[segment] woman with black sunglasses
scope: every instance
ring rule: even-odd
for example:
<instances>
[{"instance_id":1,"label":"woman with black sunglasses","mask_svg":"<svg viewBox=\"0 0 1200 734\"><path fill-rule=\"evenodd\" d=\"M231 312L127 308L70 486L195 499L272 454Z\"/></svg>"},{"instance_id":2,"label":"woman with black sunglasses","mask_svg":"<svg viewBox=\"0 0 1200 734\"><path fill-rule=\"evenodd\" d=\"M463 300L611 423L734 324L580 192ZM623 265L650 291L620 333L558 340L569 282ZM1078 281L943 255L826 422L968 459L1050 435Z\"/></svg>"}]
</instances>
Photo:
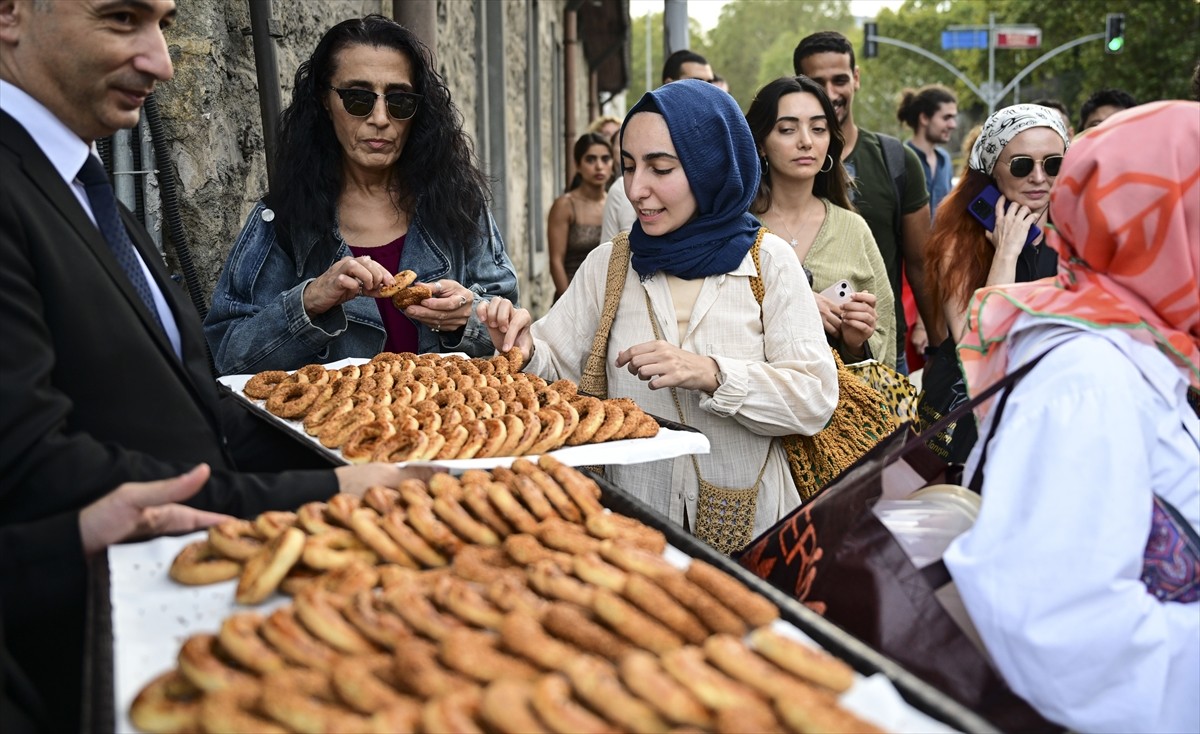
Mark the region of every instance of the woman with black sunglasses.
<instances>
[{"instance_id":1,"label":"woman with black sunglasses","mask_svg":"<svg viewBox=\"0 0 1200 734\"><path fill-rule=\"evenodd\" d=\"M488 207L487 180L477 168L456 107L424 44L406 28L378 14L339 23L327 32L296 74L292 102L282 115L273 190L255 206L229 256L215 290L205 329L218 371L224 374L298 368L306 364L393 352L464 352L477 357L494 352L488 332L475 315L473 302L499 296L516 299L516 276ZM380 290L394 284L393 273L411 269L433 295L400 311Z\"/></svg>"},{"instance_id":2,"label":"woman with black sunglasses","mask_svg":"<svg viewBox=\"0 0 1200 734\"><path fill-rule=\"evenodd\" d=\"M997 110L985 122L969 156L967 172L939 206L933 230L926 249L927 280L933 302L939 307L949 337L958 343L966 327L967 306L973 293L980 287L1036 280L1057 274L1057 253L1043 243L1051 190L1070 139L1057 111L1036 105L1020 104ZM1030 238L1034 225L1040 232ZM931 348L938 342L931 337Z\"/></svg>"}]
</instances>

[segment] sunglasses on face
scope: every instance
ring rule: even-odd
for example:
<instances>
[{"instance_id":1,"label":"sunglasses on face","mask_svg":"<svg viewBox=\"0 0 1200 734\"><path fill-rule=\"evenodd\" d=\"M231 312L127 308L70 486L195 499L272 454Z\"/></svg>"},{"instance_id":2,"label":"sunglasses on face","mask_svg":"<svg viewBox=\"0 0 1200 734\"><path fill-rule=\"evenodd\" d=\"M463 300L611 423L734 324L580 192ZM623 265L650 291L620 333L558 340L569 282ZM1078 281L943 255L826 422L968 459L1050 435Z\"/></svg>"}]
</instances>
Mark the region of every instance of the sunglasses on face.
<instances>
[{"instance_id":1,"label":"sunglasses on face","mask_svg":"<svg viewBox=\"0 0 1200 734\"><path fill-rule=\"evenodd\" d=\"M406 120L412 118L418 108L422 95L410 92L394 92L382 94L366 90L338 88L330 86L331 90L338 94L342 101L345 111L349 114L356 117L368 117L374 109L378 97L384 98L389 116L396 120Z\"/></svg>"},{"instance_id":2,"label":"sunglasses on face","mask_svg":"<svg viewBox=\"0 0 1200 734\"><path fill-rule=\"evenodd\" d=\"M1056 177L1060 171L1064 155L1052 155L1038 161L1029 156L1014 156L1008 163L1011 175L1017 178L1025 178L1032 174L1036 162L1040 163L1047 177Z\"/></svg>"}]
</instances>

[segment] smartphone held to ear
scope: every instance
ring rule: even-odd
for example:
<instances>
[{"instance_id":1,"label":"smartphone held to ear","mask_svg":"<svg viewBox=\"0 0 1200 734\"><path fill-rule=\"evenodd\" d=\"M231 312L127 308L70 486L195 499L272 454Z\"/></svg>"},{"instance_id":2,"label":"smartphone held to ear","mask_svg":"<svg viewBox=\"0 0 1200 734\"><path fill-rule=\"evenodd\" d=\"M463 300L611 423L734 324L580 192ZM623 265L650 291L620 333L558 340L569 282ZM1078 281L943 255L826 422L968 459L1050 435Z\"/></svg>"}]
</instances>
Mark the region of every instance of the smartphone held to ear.
<instances>
[{"instance_id":1,"label":"smartphone held to ear","mask_svg":"<svg viewBox=\"0 0 1200 734\"><path fill-rule=\"evenodd\" d=\"M968 206L968 211L989 232L994 231L995 223L995 213L996 203L1000 195L999 189L990 183L978 196L974 198ZM1036 241L1041 234L1040 228L1035 224L1030 226L1025 244L1029 245ZM1009 201L1008 206L1013 204Z\"/></svg>"}]
</instances>

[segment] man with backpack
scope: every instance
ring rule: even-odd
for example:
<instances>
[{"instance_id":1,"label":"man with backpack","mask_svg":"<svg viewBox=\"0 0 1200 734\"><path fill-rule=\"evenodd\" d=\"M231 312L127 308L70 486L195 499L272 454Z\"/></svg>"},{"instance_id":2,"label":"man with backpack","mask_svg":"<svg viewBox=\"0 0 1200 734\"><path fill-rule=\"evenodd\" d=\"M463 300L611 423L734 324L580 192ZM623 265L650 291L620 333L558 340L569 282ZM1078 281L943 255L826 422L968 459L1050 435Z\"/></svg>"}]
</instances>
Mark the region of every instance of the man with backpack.
<instances>
[{"instance_id":1,"label":"man with backpack","mask_svg":"<svg viewBox=\"0 0 1200 734\"><path fill-rule=\"evenodd\" d=\"M934 310L927 296L924 279L924 246L930 232L929 198L920 161L912 150L908 149L896 138L860 128L853 123L852 99L860 84L860 69L856 66L853 45L839 32L825 31L806 36L796 47L793 58L795 72L809 77L824 87L837 114L845 142L842 159L853 183L851 194L852 201L866 220L883 257L896 302L901 302L901 270L906 273L924 324L935 327ZM897 309L897 368L906 374L905 345L906 326L902 309Z\"/></svg>"}]
</instances>

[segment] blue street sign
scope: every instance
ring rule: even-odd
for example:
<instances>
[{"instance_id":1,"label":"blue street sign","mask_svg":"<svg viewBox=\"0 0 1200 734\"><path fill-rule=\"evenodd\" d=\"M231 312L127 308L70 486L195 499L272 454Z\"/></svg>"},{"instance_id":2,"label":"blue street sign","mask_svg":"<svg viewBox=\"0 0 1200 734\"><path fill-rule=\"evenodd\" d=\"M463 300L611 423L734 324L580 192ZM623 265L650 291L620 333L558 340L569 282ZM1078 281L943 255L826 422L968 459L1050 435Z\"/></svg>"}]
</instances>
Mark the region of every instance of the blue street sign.
<instances>
[{"instance_id":1,"label":"blue street sign","mask_svg":"<svg viewBox=\"0 0 1200 734\"><path fill-rule=\"evenodd\" d=\"M942 50L988 49L988 29L964 29L946 30L942 32L941 39Z\"/></svg>"}]
</instances>

